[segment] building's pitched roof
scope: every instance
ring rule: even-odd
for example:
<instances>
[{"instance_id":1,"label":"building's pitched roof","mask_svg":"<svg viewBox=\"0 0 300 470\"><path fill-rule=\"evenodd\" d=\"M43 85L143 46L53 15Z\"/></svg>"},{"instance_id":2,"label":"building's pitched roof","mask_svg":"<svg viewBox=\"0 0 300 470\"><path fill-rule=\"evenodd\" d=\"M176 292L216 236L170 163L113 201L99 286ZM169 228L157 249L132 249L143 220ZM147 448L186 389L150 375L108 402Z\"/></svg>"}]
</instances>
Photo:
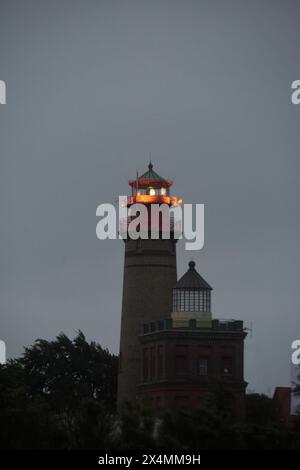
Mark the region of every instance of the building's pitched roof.
<instances>
[{"instance_id":1,"label":"building's pitched roof","mask_svg":"<svg viewBox=\"0 0 300 470\"><path fill-rule=\"evenodd\" d=\"M207 289L212 290L212 288L200 274L196 271L195 266L195 262L190 260L189 264L189 268L187 272L178 280L174 287L176 289Z\"/></svg>"}]
</instances>

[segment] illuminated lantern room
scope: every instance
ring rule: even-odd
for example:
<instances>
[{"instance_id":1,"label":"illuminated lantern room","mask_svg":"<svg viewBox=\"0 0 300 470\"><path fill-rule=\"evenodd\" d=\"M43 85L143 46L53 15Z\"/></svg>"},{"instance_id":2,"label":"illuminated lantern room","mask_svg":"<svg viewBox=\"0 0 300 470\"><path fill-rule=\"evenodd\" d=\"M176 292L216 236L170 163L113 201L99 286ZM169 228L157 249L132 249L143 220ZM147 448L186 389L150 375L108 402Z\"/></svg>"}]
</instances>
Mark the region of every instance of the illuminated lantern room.
<instances>
[{"instance_id":1,"label":"illuminated lantern room","mask_svg":"<svg viewBox=\"0 0 300 470\"><path fill-rule=\"evenodd\" d=\"M175 285L173 289L173 312L211 312L211 294L212 288L196 270L194 261L190 261L188 270Z\"/></svg>"},{"instance_id":2,"label":"illuminated lantern room","mask_svg":"<svg viewBox=\"0 0 300 470\"><path fill-rule=\"evenodd\" d=\"M170 197L170 187L172 186L173 182L162 177L156 173L153 169L153 164L150 162L148 166L148 170L143 174L134 180L129 181L129 185L131 186L132 190L130 201L130 204L139 203L149 204L153 203L173 205L176 205L182 202L175 197Z\"/></svg>"}]
</instances>

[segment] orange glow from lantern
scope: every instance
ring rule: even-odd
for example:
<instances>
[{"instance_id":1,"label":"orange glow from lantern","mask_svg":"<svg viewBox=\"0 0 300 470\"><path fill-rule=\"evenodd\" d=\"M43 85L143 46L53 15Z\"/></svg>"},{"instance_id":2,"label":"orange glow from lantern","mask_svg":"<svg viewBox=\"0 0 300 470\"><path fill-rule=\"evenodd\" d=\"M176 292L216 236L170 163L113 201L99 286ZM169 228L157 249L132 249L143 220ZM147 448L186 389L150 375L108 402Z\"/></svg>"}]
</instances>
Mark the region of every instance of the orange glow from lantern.
<instances>
[{"instance_id":1,"label":"orange glow from lantern","mask_svg":"<svg viewBox=\"0 0 300 470\"><path fill-rule=\"evenodd\" d=\"M130 197L129 202L130 206L132 204L138 203L145 204L166 204L170 206L177 205L181 205L182 203L182 199L178 199L175 197L166 196L158 195L136 195Z\"/></svg>"}]
</instances>

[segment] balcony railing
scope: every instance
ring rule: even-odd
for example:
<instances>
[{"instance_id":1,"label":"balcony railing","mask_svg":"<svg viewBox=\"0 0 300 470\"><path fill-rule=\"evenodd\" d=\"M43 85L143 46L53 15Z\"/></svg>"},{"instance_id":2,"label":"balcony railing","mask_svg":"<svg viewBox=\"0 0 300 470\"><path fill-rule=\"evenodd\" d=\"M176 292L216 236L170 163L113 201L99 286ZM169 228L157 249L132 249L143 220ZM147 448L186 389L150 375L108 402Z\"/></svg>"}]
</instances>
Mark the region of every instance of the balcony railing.
<instances>
[{"instance_id":1,"label":"balcony railing","mask_svg":"<svg viewBox=\"0 0 300 470\"><path fill-rule=\"evenodd\" d=\"M223 332L221 331L234 332L243 331L243 321L239 320L232 320L234 319L227 320L213 319L212 322L211 328L203 328L203 326L197 326L196 320L189 320L189 327L182 327L178 328L173 326L173 319L164 319L155 322L151 322L143 324L142 333L143 335L162 331L173 330L175 331L179 329L188 330L195 330L216 331Z\"/></svg>"}]
</instances>

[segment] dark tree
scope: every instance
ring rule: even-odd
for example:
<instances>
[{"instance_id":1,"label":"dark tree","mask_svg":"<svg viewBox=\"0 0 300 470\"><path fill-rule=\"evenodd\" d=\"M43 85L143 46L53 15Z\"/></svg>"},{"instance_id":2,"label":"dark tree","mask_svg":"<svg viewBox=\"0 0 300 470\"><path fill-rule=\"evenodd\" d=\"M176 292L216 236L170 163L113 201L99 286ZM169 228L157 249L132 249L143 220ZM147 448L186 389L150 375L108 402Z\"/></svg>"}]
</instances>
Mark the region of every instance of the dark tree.
<instances>
[{"instance_id":1,"label":"dark tree","mask_svg":"<svg viewBox=\"0 0 300 470\"><path fill-rule=\"evenodd\" d=\"M59 334L55 341L37 340L31 348L26 348L23 358L18 361L23 366L27 383L32 393L46 397L51 406L58 411L66 411L74 409L85 399L93 399L99 402L105 401L107 405L114 405L116 399L117 383L117 357L112 355L95 342L88 343L80 331L73 341L64 334Z\"/></svg>"},{"instance_id":2,"label":"dark tree","mask_svg":"<svg viewBox=\"0 0 300 470\"><path fill-rule=\"evenodd\" d=\"M22 358L10 362L0 368L0 417L1 423L0 440L2 448L66 448L99 447L106 444L112 427L111 416L115 406L117 385L117 358L94 342L88 343L80 331L73 341L61 333L54 341L38 340L30 347L26 348Z\"/></svg>"}]
</instances>

